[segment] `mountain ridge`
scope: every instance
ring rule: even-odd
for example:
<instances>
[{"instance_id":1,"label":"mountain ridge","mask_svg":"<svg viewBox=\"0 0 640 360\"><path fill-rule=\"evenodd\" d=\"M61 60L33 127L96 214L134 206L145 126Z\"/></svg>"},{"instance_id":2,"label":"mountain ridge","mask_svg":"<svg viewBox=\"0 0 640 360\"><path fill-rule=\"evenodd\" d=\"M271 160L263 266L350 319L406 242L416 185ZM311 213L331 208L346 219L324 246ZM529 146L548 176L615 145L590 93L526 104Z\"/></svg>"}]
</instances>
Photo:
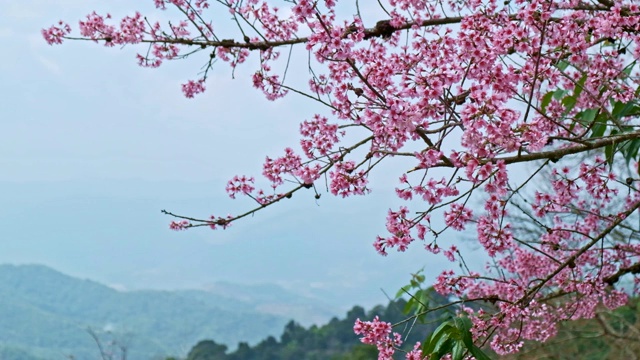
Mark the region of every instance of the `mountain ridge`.
<instances>
[{"instance_id":1,"label":"mountain ridge","mask_svg":"<svg viewBox=\"0 0 640 360\"><path fill-rule=\"evenodd\" d=\"M62 359L61 354L73 355L77 359L95 357L99 351L88 333L88 329L108 340L130 341L129 360L150 359L158 356L180 354L202 338L215 338L232 348L240 341L254 343L269 335L277 335L290 318L307 315L307 319L327 320L333 315L328 307L312 299L306 299L275 287L271 294L260 286L232 285L253 295L250 299L236 297L231 293L190 290L167 291L159 290L143 290L121 291L92 280L74 278L43 265L20 265L0 264L0 317L6 325L0 328L0 354L10 348L15 353L26 352L35 358ZM2 359L15 360L5 354ZM29 359L21 355L16 360ZM289 307L292 311L281 311Z\"/></svg>"}]
</instances>

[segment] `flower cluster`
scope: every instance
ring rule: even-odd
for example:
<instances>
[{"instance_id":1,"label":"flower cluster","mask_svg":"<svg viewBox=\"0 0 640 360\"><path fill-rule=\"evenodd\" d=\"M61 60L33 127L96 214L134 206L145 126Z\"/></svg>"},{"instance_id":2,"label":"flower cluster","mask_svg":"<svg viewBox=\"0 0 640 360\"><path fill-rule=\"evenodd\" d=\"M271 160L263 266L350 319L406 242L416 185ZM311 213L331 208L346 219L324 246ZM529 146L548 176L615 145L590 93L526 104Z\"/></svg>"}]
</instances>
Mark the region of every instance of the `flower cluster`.
<instances>
[{"instance_id":1,"label":"flower cluster","mask_svg":"<svg viewBox=\"0 0 640 360\"><path fill-rule=\"evenodd\" d=\"M338 162L329 174L330 178L330 190L333 195L339 195L343 197L347 197L351 195L364 195L370 191L367 187L368 181L366 172L363 170L355 170L355 162L351 161L345 161L343 162Z\"/></svg>"},{"instance_id":2,"label":"flower cluster","mask_svg":"<svg viewBox=\"0 0 640 360\"><path fill-rule=\"evenodd\" d=\"M236 194L240 194L247 195L252 193L256 189L253 185L255 181L254 177L239 176L235 176L227 183L226 190L230 198L235 199Z\"/></svg>"},{"instance_id":3,"label":"flower cluster","mask_svg":"<svg viewBox=\"0 0 640 360\"><path fill-rule=\"evenodd\" d=\"M62 43L63 39L66 35L70 34L71 30L70 26L62 21L59 21L57 26L54 25L47 29L42 29L41 33L45 40L49 45L60 44Z\"/></svg>"},{"instance_id":4,"label":"flower cluster","mask_svg":"<svg viewBox=\"0 0 640 360\"><path fill-rule=\"evenodd\" d=\"M392 333L392 327L390 323L379 320L378 315L371 321L362 321L357 318L354 328L354 332L358 335L362 335L361 342L367 344L375 345L379 352L378 360L392 360L395 352L395 348L402 344L401 335L397 333Z\"/></svg>"},{"instance_id":5,"label":"flower cluster","mask_svg":"<svg viewBox=\"0 0 640 360\"><path fill-rule=\"evenodd\" d=\"M303 138L300 142L303 150L309 159L316 159L316 158L329 155L335 144L339 141L338 135L338 126L335 124L329 124L327 118L319 115L315 115L312 121L303 121L300 126L300 132Z\"/></svg>"},{"instance_id":6,"label":"flower cluster","mask_svg":"<svg viewBox=\"0 0 640 360\"><path fill-rule=\"evenodd\" d=\"M185 230L192 225L189 221L185 220L180 220L182 221L172 221L169 226L171 230L179 231L181 230Z\"/></svg>"}]
</instances>

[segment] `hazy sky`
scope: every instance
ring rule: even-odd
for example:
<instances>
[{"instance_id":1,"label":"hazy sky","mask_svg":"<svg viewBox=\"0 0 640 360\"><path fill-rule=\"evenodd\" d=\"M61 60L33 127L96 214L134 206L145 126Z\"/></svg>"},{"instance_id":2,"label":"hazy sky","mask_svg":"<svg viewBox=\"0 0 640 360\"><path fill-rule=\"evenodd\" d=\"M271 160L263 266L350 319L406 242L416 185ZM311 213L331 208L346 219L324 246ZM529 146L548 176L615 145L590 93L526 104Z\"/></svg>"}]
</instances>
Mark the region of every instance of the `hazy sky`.
<instances>
[{"instance_id":1,"label":"hazy sky","mask_svg":"<svg viewBox=\"0 0 640 360\"><path fill-rule=\"evenodd\" d=\"M392 192L398 175L372 177L372 195L341 200L325 193L317 203L310 192L236 223L226 231L213 231L202 228L179 233L168 230L169 217L160 214L161 209L199 217L235 213L253 204L229 199L223 190L227 180L236 174L259 175L265 155L278 156L286 146L297 146L298 123L313 115L313 104L293 95L276 102L268 102L251 85L249 67L237 72L234 81L226 64L220 63L208 81L208 92L194 100L182 97L179 84L197 76L203 58L171 63L158 69L138 68L133 55L142 48L107 49L91 42L77 42L51 47L40 37L40 29L64 18L77 28L77 20L94 10L113 12L114 17L134 11L133 5L152 5L152 1L29 0L0 2L0 122L0 263L42 263L73 275L129 289L148 288L194 288L222 280L245 283L276 283L301 293L312 293L328 301L338 300L345 305L382 303L386 299L380 288L392 295L410 279L410 273L426 266L432 278L446 265L440 257L429 256L418 242L408 252L381 258L371 246L376 235L384 233L384 218L389 207L399 204Z\"/></svg>"}]
</instances>

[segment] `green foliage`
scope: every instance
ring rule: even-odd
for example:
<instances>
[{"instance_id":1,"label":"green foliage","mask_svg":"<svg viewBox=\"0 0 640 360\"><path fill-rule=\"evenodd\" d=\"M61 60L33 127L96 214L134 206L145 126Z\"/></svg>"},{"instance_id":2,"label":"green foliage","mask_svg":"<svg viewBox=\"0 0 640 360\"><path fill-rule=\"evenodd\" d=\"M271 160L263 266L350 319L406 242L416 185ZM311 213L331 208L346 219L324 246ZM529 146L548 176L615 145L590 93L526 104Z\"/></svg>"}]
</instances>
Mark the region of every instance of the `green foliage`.
<instances>
[{"instance_id":1,"label":"green foliage","mask_svg":"<svg viewBox=\"0 0 640 360\"><path fill-rule=\"evenodd\" d=\"M411 297L404 309L404 314L409 315L418 322L424 324L429 323L441 323L429 336L421 340L423 354L428 355L431 360L438 360L448 354L452 354L452 360L461 360L468 355L472 355L478 360L489 360L488 356L478 347L473 342L471 331L472 323L467 317L453 314L449 308L439 309L438 306L447 305L448 301L437 294L433 288L423 288L425 280L422 269L413 275L409 284L401 288L396 297L407 294Z\"/></svg>"},{"instance_id":2,"label":"green foliage","mask_svg":"<svg viewBox=\"0 0 640 360\"><path fill-rule=\"evenodd\" d=\"M472 327L472 323L467 317L461 316L457 316L443 323L425 340L422 348L423 354L428 355L430 359L437 360L450 353L452 360L461 360L468 355L472 355L478 360L490 360L490 358L478 347L473 343L472 335L470 331Z\"/></svg>"},{"instance_id":3,"label":"green foliage","mask_svg":"<svg viewBox=\"0 0 640 360\"><path fill-rule=\"evenodd\" d=\"M152 349L167 349L174 340L167 337L196 336L195 341L212 336L200 334L197 329L214 325L229 333L248 333L261 324L260 319L249 314L235 314L236 318L232 322L220 321L219 317L201 317L202 302L168 293L156 292L141 293L129 298L97 283L70 278L43 267L26 267L28 273L10 272L0 266L0 315L4 324L0 329L0 360L38 360L64 358L74 354L76 359L94 359L98 354L98 349L86 331L86 324L92 321L102 325L115 314L124 314L154 329L153 335L128 337L124 334L97 332L103 340L125 341L129 346L128 359L155 359L178 360L157 355L177 352L178 345L166 351ZM382 319L397 324L393 330L402 333L406 352L418 341L423 342L423 349L435 359L450 351L456 360L465 355L472 355L481 360L487 359L471 341L469 318L457 316L445 306L450 301L424 285L425 278L421 271L398 293L408 299L399 298L385 306L378 306L368 311L359 306L354 306L343 319L334 318L326 325L306 328L293 321L281 322L282 334L279 339L271 336L252 346L247 342L241 342L234 351L230 352L223 341L200 341L189 353L187 360L277 360L284 359L319 360L376 359L377 352L374 346L362 344L353 332L353 325L356 319L371 319L377 315ZM638 311L638 300L634 299L631 304L611 312L603 312L598 318L563 324L557 337L542 345L535 343L527 344L522 353L509 359L533 359L552 354L555 359L616 359L629 358L629 353L640 353L640 315ZM141 313L157 307L163 303L156 319L152 312L145 321ZM100 309L112 312L109 317L95 309ZM182 320L171 326L173 316ZM397 359L403 358L403 352L399 350ZM247 320L237 320L244 315Z\"/></svg>"},{"instance_id":4,"label":"green foliage","mask_svg":"<svg viewBox=\"0 0 640 360\"><path fill-rule=\"evenodd\" d=\"M225 359L226 356L227 346L222 344L218 344L213 341L209 340L203 340L194 346L190 351L187 357L187 360L216 360Z\"/></svg>"},{"instance_id":5,"label":"green foliage","mask_svg":"<svg viewBox=\"0 0 640 360\"><path fill-rule=\"evenodd\" d=\"M241 342L235 351L213 359L227 360L286 360L290 359L313 360L343 360L376 359L377 351L374 346L362 344L354 333L353 328L356 319L371 319L378 316L388 322L399 323L408 318L404 310L408 307L408 300L398 299L385 306L377 306L368 312L360 306L355 306L349 311L344 319L333 318L329 323L323 326L312 326L307 329L292 321L286 324L279 340L269 337L253 347ZM407 323L397 326L395 330L402 333L407 352L415 343L424 339L435 327L433 321L442 316L442 312L434 312L424 318L426 324L419 326ZM446 303L447 299L434 293L429 299L431 303L440 306ZM196 360L189 357L187 360ZM403 357L401 351L399 356ZM433 291L429 290L425 294Z\"/></svg>"},{"instance_id":6,"label":"green foliage","mask_svg":"<svg viewBox=\"0 0 640 360\"><path fill-rule=\"evenodd\" d=\"M350 352L343 354L333 356L330 360L369 360L376 359L378 355L377 349L373 346L365 344L359 344L352 347Z\"/></svg>"},{"instance_id":7,"label":"green foliage","mask_svg":"<svg viewBox=\"0 0 640 360\"><path fill-rule=\"evenodd\" d=\"M424 288L425 277L422 270L413 274L409 284L402 287L396 294L396 299L407 295L409 298L403 310L404 314L412 316L419 324L426 324L434 321L438 322L442 322L453 314L449 308L445 307L436 311L432 310L430 304L434 306L445 305L448 303L445 298L436 293L432 287ZM434 317L435 313L443 315L439 319Z\"/></svg>"},{"instance_id":8,"label":"green foliage","mask_svg":"<svg viewBox=\"0 0 640 360\"><path fill-rule=\"evenodd\" d=\"M624 102L610 98L608 107L596 108L583 110L575 114L573 123L569 126L569 130L573 131L578 123L588 130L588 138L593 139L622 134L637 130L635 127L627 124L628 118L640 116L640 103L636 100ZM582 94L587 77L585 73L575 84L573 92L563 89L547 92L542 98L539 104L541 113L545 113L548 106L553 99L559 100L564 108L562 116L566 116L572 112L578 100ZM604 146L604 156L611 167L617 153L621 154L628 166L632 160L637 160L640 147L640 139L635 138ZM636 65L635 60L622 71L624 75L629 76ZM561 61L555 66L563 72L569 65L566 61ZM636 90L634 100L640 93L640 86ZM606 90L601 89L599 94L600 98Z\"/></svg>"}]
</instances>

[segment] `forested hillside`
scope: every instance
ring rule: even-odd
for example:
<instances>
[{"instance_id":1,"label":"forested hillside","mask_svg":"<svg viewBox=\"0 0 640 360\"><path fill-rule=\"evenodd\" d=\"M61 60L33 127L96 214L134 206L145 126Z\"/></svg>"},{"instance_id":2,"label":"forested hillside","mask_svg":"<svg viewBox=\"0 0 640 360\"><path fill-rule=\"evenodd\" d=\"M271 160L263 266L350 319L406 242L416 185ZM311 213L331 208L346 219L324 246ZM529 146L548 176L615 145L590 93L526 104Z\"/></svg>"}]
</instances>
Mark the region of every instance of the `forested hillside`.
<instances>
[{"instance_id":1,"label":"forested hillside","mask_svg":"<svg viewBox=\"0 0 640 360\"><path fill-rule=\"evenodd\" d=\"M100 358L100 350L95 340L99 341L106 351L114 350L119 356L125 348L128 360L281 360L293 359L310 360L361 360L378 358L375 348L361 343L353 331L355 319L370 320L377 315L396 324L406 319L407 302L403 299L393 300L386 306L378 306L368 311L356 305L341 318L335 317L323 325L301 326L293 313L290 318L242 310L258 304L276 304L281 296L278 289L260 287L262 293L251 296L251 290L225 284L224 289L242 293L245 302L217 298L223 293L222 288L217 289L217 295L205 291L164 292L154 291L120 292L92 281L75 279L43 266L13 266L1 265L0 270L0 360L17 360L84 359ZM561 324L558 336L543 344L527 343L519 354L504 359L509 360L525 360L542 358L599 360L604 359L631 359L640 352L640 322L638 299L633 299L630 304L613 312L601 310L594 319ZM453 315L441 310L430 313L419 322L409 321L393 330L403 334L405 350L424 339L443 320ZM424 290L429 309L447 303L446 299L431 290ZM289 302L291 309L301 309L303 299L294 298ZM396 358L403 358L403 353L398 351ZM281 302L281 308L287 308L286 302Z\"/></svg>"},{"instance_id":2,"label":"forested hillside","mask_svg":"<svg viewBox=\"0 0 640 360\"><path fill-rule=\"evenodd\" d=\"M289 359L314 360L326 359L333 360L370 360L378 357L374 346L361 344L353 331L354 319L370 319L377 315L396 323L408 318L403 311L407 301L400 299L389 303L387 307L378 306L368 312L358 306L352 308L343 319L333 319L325 326L304 328L292 321L286 325L279 339L271 336L252 347L242 342L235 351L228 351L227 347L212 340L202 340L192 348L185 360L285 360ZM604 360L637 359L640 352L640 325L639 302L636 297L628 305L613 311L606 311L603 307L594 319L563 323L559 328L558 335L545 343L526 343L520 353L510 356L500 357L485 348L492 358L506 360L523 360L544 359L567 360L579 359L584 360ZM402 348L408 349L431 333L439 323L438 320L452 315L442 311L432 313L422 324L418 323L393 329L403 333L407 340ZM436 307L445 302L443 298L432 292L429 307ZM394 359L404 359L404 352L398 352ZM181 360L178 358L169 358L165 360Z\"/></svg>"},{"instance_id":3,"label":"forested hillside","mask_svg":"<svg viewBox=\"0 0 640 360\"><path fill-rule=\"evenodd\" d=\"M395 323L406 319L405 309L408 303L403 298L391 302L386 306L378 306L368 311L359 306L353 307L343 319L333 318L327 325L319 326L303 327L293 321L287 323L279 339L271 336L252 347L245 343L240 343L235 351L230 351L215 340L203 340L196 344L190 351L186 360L292 360L296 359L305 360L365 360L378 358L375 347L361 344L353 329L355 320L359 318L363 320L379 316ZM411 321L394 329L406 339L404 348L410 349L438 326L439 320L452 315L443 310L432 312L424 318L424 323L420 324ZM433 291L429 291L429 305L435 307L446 304L447 300Z\"/></svg>"},{"instance_id":4,"label":"forested hillside","mask_svg":"<svg viewBox=\"0 0 640 360\"><path fill-rule=\"evenodd\" d=\"M194 343L203 338L216 338L220 343L233 344L243 341L254 344L269 335L276 335L289 320L297 315L326 317L326 309L315 309L312 299L303 299L271 287L243 288L229 285L214 292L202 291L140 291L120 292L96 282L70 277L43 266L22 266L0 265L0 356L2 360L63 359L73 356L77 359L94 359L98 354L96 342L89 333L93 332L103 343L114 341L127 348L128 360L160 359L172 354L185 354ZM290 307L292 313L286 316L270 310ZM234 292L222 297L222 290L242 292L242 299L234 298Z\"/></svg>"}]
</instances>

